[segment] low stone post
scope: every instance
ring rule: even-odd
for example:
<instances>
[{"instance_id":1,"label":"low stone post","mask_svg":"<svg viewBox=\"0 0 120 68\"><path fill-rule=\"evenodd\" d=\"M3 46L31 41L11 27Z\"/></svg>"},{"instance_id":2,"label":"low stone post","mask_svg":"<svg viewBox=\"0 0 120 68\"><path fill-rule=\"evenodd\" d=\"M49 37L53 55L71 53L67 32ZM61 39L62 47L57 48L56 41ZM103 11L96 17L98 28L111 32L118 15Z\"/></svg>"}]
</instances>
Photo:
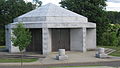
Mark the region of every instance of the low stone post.
<instances>
[{"instance_id":1,"label":"low stone post","mask_svg":"<svg viewBox=\"0 0 120 68\"><path fill-rule=\"evenodd\" d=\"M99 54L105 54L105 48L99 48L98 51Z\"/></svg>"},{"instance_id":2,"label":"low stone post","mask_svg":"<svg viewBox=\"0 0 120 68\"><path fill-rule=\"evenodd\" d=\"M105 54L105 48L98 48L98 52L96 53L96 57L99 58L107 58L108 56L109 55Z\"/></svg>"},{"instance_id":3,"label":"low stone post","mask_svg":"<svg viewBox=\"0 0 120 68\"><path fill-rule=\"evenodd\" d=\"M59 49L58 52L59 50L58 54L59 53L56 57L57 60L67 60L68 58L67 54L66 56L65 53L65 49Z\"/></svg>"},{"instance_id":4,"label":"low stone post","mask_svg":"<svg viewBox=\"0 0 120 68\"><path fill-rule=\"evenodd\" d=\"M64 56L65 54L65 49L59 49L59 56Z\"/></svg>"}]
</instances>

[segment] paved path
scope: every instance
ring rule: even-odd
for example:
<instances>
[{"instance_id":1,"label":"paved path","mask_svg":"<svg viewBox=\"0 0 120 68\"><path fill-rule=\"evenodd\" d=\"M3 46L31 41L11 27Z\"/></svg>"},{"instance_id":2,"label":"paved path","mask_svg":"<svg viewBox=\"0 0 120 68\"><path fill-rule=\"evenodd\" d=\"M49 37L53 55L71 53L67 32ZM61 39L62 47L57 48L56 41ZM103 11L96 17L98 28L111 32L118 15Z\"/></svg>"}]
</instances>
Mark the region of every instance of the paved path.
<instances>
[{"instance_id":1,"label":"paved path","mask_svg":"<svg viewBox=\"0 0 120 68\"><path fill-rule=\"evenodd\" d=\"M74 52L70 51L72 52L66 52L66 55L68 55L68 60L60 61L61 60L56 60L55 58L57 54L58 53L53 53L51 54L46 58L39 62L42 64L53 64L66 63L80 63L93 62L100 62L113 61L120 61L120 58L108 58L104 59L96 58L95 55L96 51L89 51L84 53L78 52Z\"/></svg>"}]
</instances>

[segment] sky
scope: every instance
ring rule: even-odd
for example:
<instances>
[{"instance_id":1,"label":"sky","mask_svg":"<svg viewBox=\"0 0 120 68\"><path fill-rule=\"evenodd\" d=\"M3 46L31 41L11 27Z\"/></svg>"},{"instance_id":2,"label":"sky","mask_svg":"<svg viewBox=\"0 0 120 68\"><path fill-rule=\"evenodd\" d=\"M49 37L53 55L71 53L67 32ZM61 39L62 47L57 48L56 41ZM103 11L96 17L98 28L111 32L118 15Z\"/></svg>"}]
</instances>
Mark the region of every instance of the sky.
<instances>
[{"instance_id":1,"label":"sky","mask_svg":"<svg viewBox=\"0 0 120 68\"><path fill-rule=\"evenodd\" d=\"M108 6L105 8L109 11L120 11L120 0L108 0L108 2L106 2Z\"/></svg>"},{"instance_id":2,"label":"sky","mask_svg":"<svg viewBox=\"0 0 120 68\"><path fill-rule=\"evenodd\" d=\"M109 0L105 3L107 4L106 10L109 11L120 11L120 0ZM44 5L48 3L52 3L58 5L59 7L59 2L62 0L41 0L43 4ZM25 0L28 1L33 1L31 0Z\"/></svg>"}]
</instances>

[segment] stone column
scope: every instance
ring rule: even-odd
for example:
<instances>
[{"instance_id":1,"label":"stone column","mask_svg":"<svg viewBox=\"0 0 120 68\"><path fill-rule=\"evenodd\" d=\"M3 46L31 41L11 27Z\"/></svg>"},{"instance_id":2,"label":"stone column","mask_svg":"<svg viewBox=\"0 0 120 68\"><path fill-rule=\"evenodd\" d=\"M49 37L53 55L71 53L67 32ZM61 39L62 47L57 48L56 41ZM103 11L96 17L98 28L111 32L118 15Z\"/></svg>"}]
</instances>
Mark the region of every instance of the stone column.
<instances>
[{"instance_id":1,"label":"stone column","mask_svg":"<svg viewBox=\"0 0 120 68\"><path fill-rule=\"evenodd\" d=\"M42 43L43 51L43 55L48 55L51 51L51 39L50 41L51 37L50 34L50 30L47 28L42 28Z\"/></svg>"},{"instance_id":2,"label":"stone column","mask_svg":"<svg viewBox=\"0 0 120 68\"><path fill-rule=\"evenodd\" d=\"M86 29L87 28L83 27L82 30L83 42L83 52L86 52Z\"/></svg>"},{"instance_id":3,"label":"stone column","mask_svg":"<svg viewBox=\"0 0 120 68\"><path fill-rule=\"evenodd\" d=\"M9 49L9 30L7 24L5 27L5 38L6 38L5 40L6 42L5 41L6 49Z\"/></svg>"},{"instance_id":4,"label":"stone column","mask_svg":"<svg viewBox=\"0 0 120 68\"><path fill-rule=\"evenodd\" d=\"M9 52L11 53L15 53L20 52L19 48L14 46L13 45L13 44L11 40L12 35L13 37L13 33L11 32L13 32L12 28L9 27L8 32L8 37L7 35L8 42ZM10 26L11 26L11 25L10 24Z\"/></svg>"}]
</instances>

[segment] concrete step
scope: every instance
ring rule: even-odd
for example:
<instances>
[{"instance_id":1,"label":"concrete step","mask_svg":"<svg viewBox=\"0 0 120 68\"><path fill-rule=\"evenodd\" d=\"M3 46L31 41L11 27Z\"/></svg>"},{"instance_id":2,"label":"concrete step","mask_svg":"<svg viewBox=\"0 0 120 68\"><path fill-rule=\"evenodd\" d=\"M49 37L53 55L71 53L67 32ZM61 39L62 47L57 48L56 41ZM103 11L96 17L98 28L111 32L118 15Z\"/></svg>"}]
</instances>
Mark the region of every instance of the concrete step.
<instances>
[{"instance_id":1,"label":"concrete step","mask_svg":"<svg viewBox=\"0 0 120 68\"><path fill-rule=\"evenodd\" d=\"M110 54L116 51L116 50L108 48L105 48L105 54Z\"/></svg>"}]
</instances>

